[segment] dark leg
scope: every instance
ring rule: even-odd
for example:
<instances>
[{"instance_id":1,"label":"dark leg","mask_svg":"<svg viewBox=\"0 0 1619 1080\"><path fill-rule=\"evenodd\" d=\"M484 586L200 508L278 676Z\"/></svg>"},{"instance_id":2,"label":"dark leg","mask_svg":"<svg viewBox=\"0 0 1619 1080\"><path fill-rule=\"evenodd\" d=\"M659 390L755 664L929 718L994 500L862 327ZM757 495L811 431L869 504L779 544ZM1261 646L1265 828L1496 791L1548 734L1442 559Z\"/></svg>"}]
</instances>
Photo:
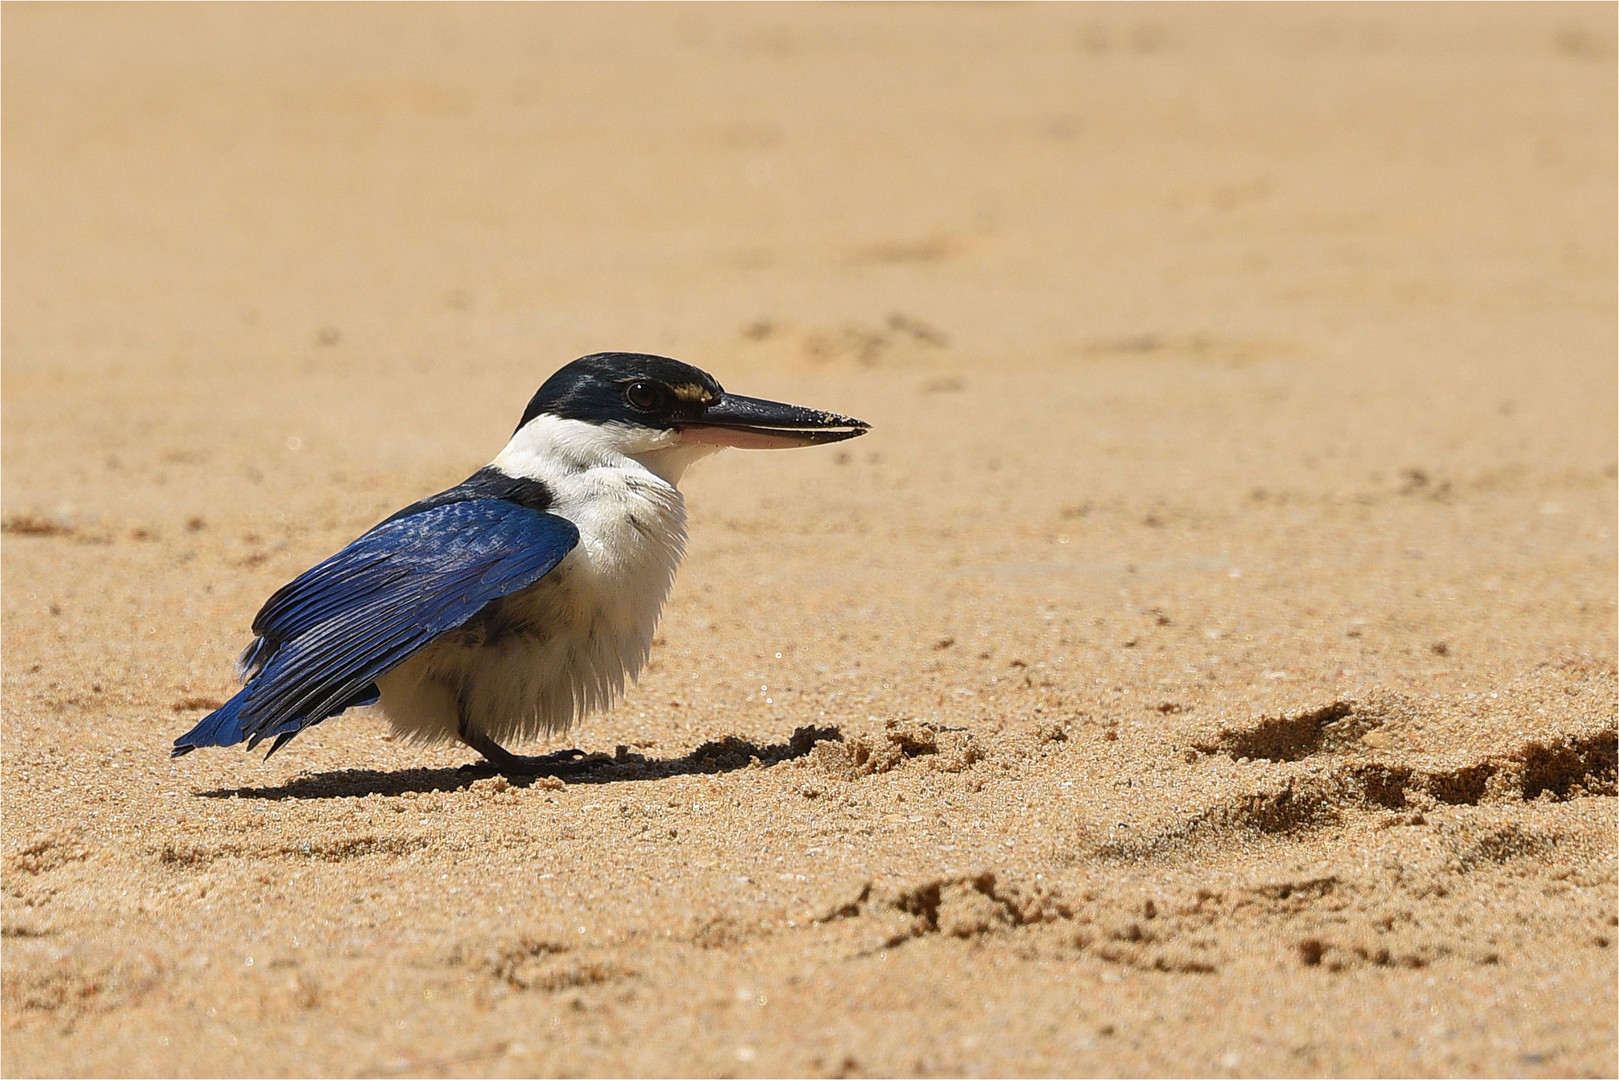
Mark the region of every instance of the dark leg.
<instances>
[{"instance_id":1,"label":"dark leg","mask_svg":"<svg viewBox=\"0 0 1619 1080\"><path fill-rule=\"evenodd\" d=\"M527 756L512 754L486 735L473 729L463 720L458 727L458 733L466 744L479 752L497 772L507 776L570 775L588 771L612 760L600 755L587 757L577 748L540 756Z\"/></svg>"}]
</instances>

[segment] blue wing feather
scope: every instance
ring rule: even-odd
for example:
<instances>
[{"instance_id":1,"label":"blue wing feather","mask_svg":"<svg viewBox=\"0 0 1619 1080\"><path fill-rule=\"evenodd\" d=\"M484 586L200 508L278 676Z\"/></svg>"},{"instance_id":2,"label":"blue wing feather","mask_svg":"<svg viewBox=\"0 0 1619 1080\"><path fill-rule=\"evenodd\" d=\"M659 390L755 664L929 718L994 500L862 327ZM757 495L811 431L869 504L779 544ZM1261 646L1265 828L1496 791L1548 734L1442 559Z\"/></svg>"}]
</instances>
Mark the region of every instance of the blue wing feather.
<instances>
[{"instance_id":1,"label":"blue wing feather","mask_svg":"<svg viewBox=\"0 0 1619 1080\"><path fill-rule=\"evenodd\" d=\"M551 571L578 542L577 528L563 517L502 499L474 499L429 506L408 516L389 519L273 594L252 625L258 638L240 660L248 685L174 744L176 757L200 746L258 742L273 737L277 747L299 731L349 707L376 700L375 681L438 636L465 623L490 602L529 586Z\"/></svg>"}]
</instances>

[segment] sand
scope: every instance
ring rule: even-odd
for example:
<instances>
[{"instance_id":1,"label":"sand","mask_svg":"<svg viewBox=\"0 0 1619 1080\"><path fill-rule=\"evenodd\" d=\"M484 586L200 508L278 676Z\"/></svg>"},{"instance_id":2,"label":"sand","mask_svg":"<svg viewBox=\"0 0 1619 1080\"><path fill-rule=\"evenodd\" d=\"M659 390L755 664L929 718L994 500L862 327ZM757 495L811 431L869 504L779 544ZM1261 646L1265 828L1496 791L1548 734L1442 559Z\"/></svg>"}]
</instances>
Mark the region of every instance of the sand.
<instances>
[{"instance_id":1,"label":"sand","mask_svg":"<svg viewBox=\"0 0 1619 1080\"><path fill-rule=\"evenodd\" d=\"M3 9L3 961L0 1066L7 1075L1615 1074L1616 1066L1616 10L1614 6L46 7ZM405 745L365 714L329 720L268 761L230 749L169 761L168 743L233 690L232 663L268 593L396 508L462 478L497 452L538 382L573 356L610 347L668 352L712 371L728 388L858 415L873 433L838 448L721 455L687 477L691 541L646 674L620 705L556 742L614 758L587 779L516 784L475 769L464 747Z\"/></svg>"}]
</instances>

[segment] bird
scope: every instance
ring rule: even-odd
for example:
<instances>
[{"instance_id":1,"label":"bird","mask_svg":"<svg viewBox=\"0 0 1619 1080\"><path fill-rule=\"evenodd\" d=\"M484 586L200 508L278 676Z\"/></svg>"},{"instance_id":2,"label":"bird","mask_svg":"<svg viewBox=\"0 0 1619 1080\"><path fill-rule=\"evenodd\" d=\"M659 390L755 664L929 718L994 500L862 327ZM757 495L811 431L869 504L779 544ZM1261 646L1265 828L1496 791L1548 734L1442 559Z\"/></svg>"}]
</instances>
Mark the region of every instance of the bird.
<instances>
[{"instance_id":1,"label":"bird","mask_svg":"<svg viewBox=\"0 0 1619 1080\"><path fill-rule=\"evenodd\" d=\"M503 775L553 773L583 757L576 750L536 757L514 754L502 744L565 732L583 715L607 708L642 669L686 544L686 512L678 484L691 464L726 447L762 449L824 445L864 435L869 424L833 413L728 393L710 374L673 358L636 352L600 352L567 363L541 384L501 453L461 483L402 508L268 597L251 625L254 639L238 659L241 690L172 743L176 759L199 748L270 742L267 758L300 733L351 708L374 707L405 742L461 741Z\"/></svg>"}]
</instances>

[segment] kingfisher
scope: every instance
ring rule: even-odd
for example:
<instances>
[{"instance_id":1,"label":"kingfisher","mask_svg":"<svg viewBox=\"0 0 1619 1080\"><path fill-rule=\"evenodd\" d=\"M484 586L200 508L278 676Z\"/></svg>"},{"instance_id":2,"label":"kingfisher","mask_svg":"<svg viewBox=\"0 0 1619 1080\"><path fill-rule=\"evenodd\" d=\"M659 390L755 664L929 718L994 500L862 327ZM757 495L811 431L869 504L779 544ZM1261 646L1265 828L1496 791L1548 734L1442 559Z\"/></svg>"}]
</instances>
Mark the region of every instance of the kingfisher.
<instances>
[{"instance_id":1,"label":"kingfisher","mask_svg":"<svg viewBox=\"0 0 1619 1080\"><path fill-rule=\"evenodd\" d=\"M861 436L870 425L838 414L728 393L706 372L672 358L639 353L603 351L564 365L538 388L503 451L463 482L403 508L271 595L252 622L253 641L237 661L243 689L172 744L175 758L201 747L271 742L267 757L301 732L351 708L374 706L402 739L421 743L460 740L504 775L553 774L580 757L576 751L533 757L511 753L501 744L565 732L579 716L608 707L645 665L657 622L685 548L686 514L678 483L689 465L725 447L765 449L822 445Z\"/></svg>"}]
</instances>

